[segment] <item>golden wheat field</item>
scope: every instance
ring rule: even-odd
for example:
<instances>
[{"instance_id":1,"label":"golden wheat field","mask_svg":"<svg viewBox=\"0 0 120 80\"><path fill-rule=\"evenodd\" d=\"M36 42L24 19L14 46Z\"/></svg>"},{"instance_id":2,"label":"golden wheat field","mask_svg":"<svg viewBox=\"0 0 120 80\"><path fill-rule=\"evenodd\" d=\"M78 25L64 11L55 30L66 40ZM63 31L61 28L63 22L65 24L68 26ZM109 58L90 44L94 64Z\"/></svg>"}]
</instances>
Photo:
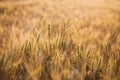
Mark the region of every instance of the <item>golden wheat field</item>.
<instances>
[{"instance_id":1,"label":"golden wheat field","mask_svg":"<svg viewBox=\"0 0 120 80\"><path fill-rule=\"evenodd\" d=\"M120 80L120 0L0 0L0 80Z\"/></svg>"}]
</instances>

